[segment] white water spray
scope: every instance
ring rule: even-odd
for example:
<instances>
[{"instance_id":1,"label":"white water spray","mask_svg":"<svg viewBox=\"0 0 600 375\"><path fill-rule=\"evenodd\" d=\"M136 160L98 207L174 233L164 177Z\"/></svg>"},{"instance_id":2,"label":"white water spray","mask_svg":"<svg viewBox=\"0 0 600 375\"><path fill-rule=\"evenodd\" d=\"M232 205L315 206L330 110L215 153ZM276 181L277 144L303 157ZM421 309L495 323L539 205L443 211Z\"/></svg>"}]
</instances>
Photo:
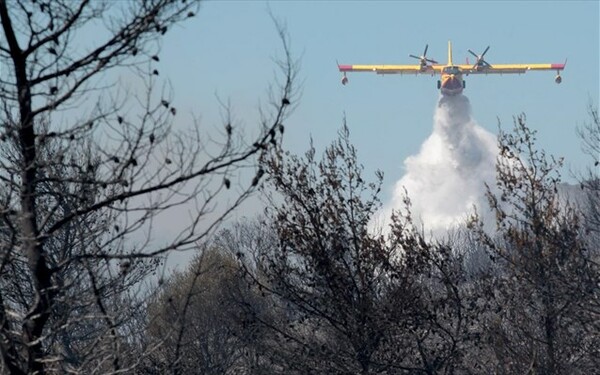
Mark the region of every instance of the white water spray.
<instances>
[{"instance_id":1,"label":"white water spray","mask_svg":"<svg viewBox=\"0 0 600 375\"><path fill-rule=\"evenodd\" d=\"M422 223L426 232L443 234L449 229L462 224L475 205L480 213L487 211L484 182L494 187L497 150L496 137L478 125L471 117L471 110L468 98L463 95L441 97L435 110L433 132L422 145L418 154L407 158L404 162L406 173L396 184L392 200L383 210L385 217L389 218L392 210L403 208L403 199L406 191L411 201L413 217Z\"/></svg>"}]
</instances>

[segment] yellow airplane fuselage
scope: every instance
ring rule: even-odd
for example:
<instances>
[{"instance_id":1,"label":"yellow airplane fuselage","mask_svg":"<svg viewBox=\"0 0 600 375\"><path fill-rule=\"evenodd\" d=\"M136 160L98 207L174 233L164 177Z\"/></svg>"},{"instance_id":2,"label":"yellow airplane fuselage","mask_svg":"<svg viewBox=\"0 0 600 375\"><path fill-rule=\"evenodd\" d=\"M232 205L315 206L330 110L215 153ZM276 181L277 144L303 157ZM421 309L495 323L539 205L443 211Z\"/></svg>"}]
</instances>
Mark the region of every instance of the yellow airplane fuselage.
<instances>
[{"instance_id":1,"label":"yellow airplane fuselage","mask_svg":"<svg viewBox=\"0 0 600 375\"><path fill-rule=\"evenodd\" d=\"M463 78L463 73L459 66L453 65L452 58L452 47L451 42L448 42L448 64L441 69L441 78L438 84L440 90L443 95L456 95L461 94L465 86Z\"/></svg>"},{"instance_id":2,"label":"yellow airplane fuselage","mask_svg":"<svg viewBox=\"0 0 600 375\"><path fill-rule=\"evenodd\" d=\"M463 73L460 67L452 65L447 65L442 68L440 73L441 77L439 82L438 80L438 87L443 95L456 95L461 94L465 87L465 83L463 79Z\"/></svg>"},{"instance_id":3,"label":"yellow airplane fuselage","mask_svg":"<svg viewBox=\"0 0 600 375\"><path fill-rule=\"evenodd\" d=\"M440 82L440 90L443 95L456 95L461 94L464 88L464 81L462 76L462 72L457 74L442 74Z\"/></svg>"}]
</instances>

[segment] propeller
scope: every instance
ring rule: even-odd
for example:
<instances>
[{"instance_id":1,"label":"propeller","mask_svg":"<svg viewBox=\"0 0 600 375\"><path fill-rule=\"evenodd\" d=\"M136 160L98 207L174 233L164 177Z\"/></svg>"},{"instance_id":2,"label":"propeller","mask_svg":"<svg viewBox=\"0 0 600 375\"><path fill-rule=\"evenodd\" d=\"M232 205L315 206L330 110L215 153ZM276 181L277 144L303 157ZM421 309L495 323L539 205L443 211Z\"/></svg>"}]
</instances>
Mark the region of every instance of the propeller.
<instances>
[{"instance_id":1,"label":"propeller","mask_svg":"<svg viewBox=\"0 0 600 375\"><path fill-rule=\"evenodd\" d=\"M469 49L468 52L472 54L472 55L476 57L476 61L474 65L473 64L473 69L474 69L479 66L479 67L483 66L487 67L491 67L491 66L488 62L484 60L484 56L487 52L489 50L490 46L488 46L481 55L477 55L476 53Z\"/></svg>"},{"instance_id":2,"label":"propeller","mask_svg":"<svg viewBox=\"0 0 600 375\"><path fill-rule=\"evenodd\" d=\"M423 66L427 66L427 62L429 62L433 64L438 64L438 62L432 59L427 58L426 53L427 55L428 45L427 43L426 45L423 54L424 55L418 56L411 54L408 56L419 60L420 60L420 64Z\"/></svg>"}]
</instances>

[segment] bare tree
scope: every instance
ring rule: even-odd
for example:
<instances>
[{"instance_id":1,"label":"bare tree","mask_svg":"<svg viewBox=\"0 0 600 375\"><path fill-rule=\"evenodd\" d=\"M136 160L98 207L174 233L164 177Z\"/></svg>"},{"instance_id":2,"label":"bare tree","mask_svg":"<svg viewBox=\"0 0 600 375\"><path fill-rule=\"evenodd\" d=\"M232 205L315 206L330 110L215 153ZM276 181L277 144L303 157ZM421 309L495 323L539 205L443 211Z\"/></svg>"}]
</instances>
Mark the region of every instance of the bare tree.
<instances>
[{"instance_id":1,"label":"bare tree","mask_svg":"<svg viewBox=\"0 0 600 375\"><path fill-rule=\"evenodd\" d=\"M497 165L497 195L488 191L489 202L496 215L497 235L488 235L483 232L481 223L476 227L481 243L486 247L493 264L489 270L490 276L482 279L481 296L488 296L491 305L485 317L486 337L495 358L487 363L487 372L560 374L564 373L581 374L594 372L598 365L598 341L600 337L597 303L600 270L593 258L594 250L587 246L584 219L577 207L560 199L558 189L560 178L558 170L562 163L537 149L535 132L527 127L523 115L516 119L514 132L501 132L499 136L500 154Z\"/></svg>"},{"instance_id":2,"label":"bare tree","mask_svg":"<svg viewBox=\"0 0 600 375\"><path fill-rule=\"evenodd\" d=\"M238 373L243 364L245 344L236 333L237 318L235 312L235 306L230 294L243 289L243 278L239 276L235 258L214 248L202 249L185 272L171 276L168 282L161 287L161 293L150 303L147 333L157 341L163 340L164 344L149 357L148 369L153 368L156 372L180 374L200 373L205 374L227 374Z\"/></svg>"},{"instance_id":3,"label":"bare tree","mask_svg":"<svg viewBox=\"0 0 600 375\"><path fill-rule=\"evenodd\" d=\"M195 258L184 271L170 275L154 298L149 301L145 327L145 346L152 351L140 369L140 373L215 374L242 374L273 373L274 369L263 351L269 338L267 332L256 322L257 314L265 321L274 321L268 298L260 297L261 291L249 285L239 265L241 261L249 268L253 268L254 261L245 258L263 251L273 244L267 228L259 225L259 220L241 220L218 232L214 237L199 248ZM156 346L157 341L163 344Z\"/></svg>"},{"instance_id":4,"label":"bare tree","mask_svg":"<svg viewBox=\"0 0 600 375\"><path fill-rule=\"evenodd\" d=\"M139 313L134 287L158 264L159 256L172 250L192 248L256 187L263 172L255 167L255 160L278 141L283 131L282 123L293 100L294 65L289 54L287 40L283 37L285 55L282 65L283 78L255 138L245 140L232 122L225 122L220 138L211 138L194 126L187 132L173 132L170 127L177 112L170 97L156 91L159 61L157 41L175 24L194 16L198 6L197 1L156 0L125 2L0 0L0 16L3 34L0 40L0 61L3 71L0 86L2 104L0 144L1 217L0 232L0 351L4 367L13 374L60 372L119 372L137 365L137 358L127 358L129 320ZM186 207L190 219L178 235L166 242L152 241L153 221L179 207ZM119 86L105 84L111 73L120 71L145 82L144 93L125 93ZM83 49L78 38L82 31L100 27L99 43ZM248 181L232 187L233 177L245 168L253 171ZM215 212L216 200L228 191L229 204Z\"/></svg>"},{"instance_id":5,"label":"bare tree","mask_svg":"<svg viewBox=\"0 0 600 375\"><path fill-rule=\"evenodd\" d=\"M382 177L379 172L377 182L369 183L364 180L354 147L350 144L348 129L343 127L339 139L326 149L322 160L318 160L312 147L303 158L279 151L264 161L268 175L266 186L273 187L276 192L267 210L269 222L277 236L275 246L257 255L256 268L246 273L271 304L272 315L254 314L255 320L271 333L263 349L279 373L332 373L336 374L407 373L449 373L460 367L461 352L465 350L469 335L466 321L470 319L464 295L459 288L461 260L455 260L451 249L428 243L412 223L409 212L395 215L388 235L372 233L369 224L379 207L378 195Z\"/></svg>"},{"instance_id":6,"label":"bare tree","mask_svg":"<svg viewBox=\"0 0 600 375\"><path fill-rule=\"evenodd\" d=\"M600 177L599 173L600 157L600 116L597 108L590 104L589 109L590 121L580 128L578 128L578 134L582 141L582 145L583 151L592 159L593 167L589 168L586 174L579 177L580 188L585 191L587 201L582 203L582 209L586 217L587 228L594 234L594 238L596 242L600 239Z\"/></svg>"}]
</instances>

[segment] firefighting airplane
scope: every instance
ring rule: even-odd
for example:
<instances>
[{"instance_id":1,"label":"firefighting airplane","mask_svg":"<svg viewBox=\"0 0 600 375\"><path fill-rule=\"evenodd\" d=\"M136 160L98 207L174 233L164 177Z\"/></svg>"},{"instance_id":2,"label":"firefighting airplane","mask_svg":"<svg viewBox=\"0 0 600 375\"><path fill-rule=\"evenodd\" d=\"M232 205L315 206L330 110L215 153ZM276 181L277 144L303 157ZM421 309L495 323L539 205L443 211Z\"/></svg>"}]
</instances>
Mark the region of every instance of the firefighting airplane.
<instances>
[{"instance_id":1,"label":"firefighting airplane","mask_svg":"<svg viewBox=\"0 0 600 375\"><path fill-rule=\"evenodd\" d=\"M343 73L342 84L346 85L348 83L347 72L374 72L378 74L428 74L432 75L441 74L441 79L437 81L437 86L443 95L456 95L461 93L466 86L463 76L473 74L522 74L531 70L556 70L555 82L558 84L563 82L559 72L565 68L566 62L562 64L496 64L492 65L485 61L484 57L490 47L488 46L480 56L469 49L468 52L475 56L476 60L474 64L469 64L467 58L467 64L462 64L454 65L452 59L452 46L450 40L448 43L448 61L447 65L443 65L434 60L427 58L427 53L428 45L426 45L422 56L408 55L411 57L419 60L421 64L415 65L342 65L338 64L339 71Z\"/></svg>"}]
</instances>

